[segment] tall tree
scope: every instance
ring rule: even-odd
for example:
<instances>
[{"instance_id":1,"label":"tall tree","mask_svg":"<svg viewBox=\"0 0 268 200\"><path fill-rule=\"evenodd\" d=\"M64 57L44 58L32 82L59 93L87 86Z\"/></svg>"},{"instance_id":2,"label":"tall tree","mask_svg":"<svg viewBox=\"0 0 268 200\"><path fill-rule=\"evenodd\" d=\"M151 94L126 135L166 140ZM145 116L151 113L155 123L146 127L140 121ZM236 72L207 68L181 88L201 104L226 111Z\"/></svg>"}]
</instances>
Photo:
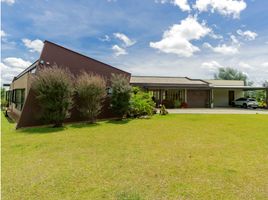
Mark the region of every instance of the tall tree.
<instances>
[{"instance_id":1,"label":"tall tree","mask_svg":"<svg viewBox=\"0 0 268 200\"><path fill-rule=\"evenodd\" d=\"M243 72L242 72L236 69L228 67L224 68L222 67L223 68L219 68L217 73L214 74L214 78L220 80L243 80L245 83L245 85L252 85L253 83L249 81L248 80L247 74L246 76Z\"/></svg>"}]
</instances>

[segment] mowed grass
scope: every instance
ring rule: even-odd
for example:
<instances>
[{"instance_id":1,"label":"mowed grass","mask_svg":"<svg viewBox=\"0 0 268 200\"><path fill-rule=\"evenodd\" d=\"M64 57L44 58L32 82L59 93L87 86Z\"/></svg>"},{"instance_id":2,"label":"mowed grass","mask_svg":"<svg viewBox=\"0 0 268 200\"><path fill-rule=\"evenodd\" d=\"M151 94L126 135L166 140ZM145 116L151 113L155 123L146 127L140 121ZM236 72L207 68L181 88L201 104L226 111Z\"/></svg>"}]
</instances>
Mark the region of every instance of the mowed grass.
<instances>
[{"instance_id":1,"label":"mowed grass","mask_svg":"<svg viewBox=\"0 0 268 200\"><path fill-rule=\"evenodd\" d=\"M230 200L263 199L268 199L268 115L190 115L181 115L155 116L151 119L142 119L121 121L106 121L100 122L95 125L78 124L68 125L64 129L42 128L33 128L16 131L13 124L8 123L6 118L2 117L2 199L23 200L77 200L92 199L139 200L143 199L154 200L191 200L226 199Z\"/></svg>"}]
</instances>

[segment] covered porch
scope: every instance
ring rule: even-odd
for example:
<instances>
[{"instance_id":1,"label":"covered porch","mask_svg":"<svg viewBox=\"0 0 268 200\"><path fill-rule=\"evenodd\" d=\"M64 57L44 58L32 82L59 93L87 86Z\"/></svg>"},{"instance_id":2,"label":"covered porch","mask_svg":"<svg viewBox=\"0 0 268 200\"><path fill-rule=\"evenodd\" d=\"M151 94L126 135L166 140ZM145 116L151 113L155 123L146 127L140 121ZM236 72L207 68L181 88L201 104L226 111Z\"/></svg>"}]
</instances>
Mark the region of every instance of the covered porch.
<instances>
[{"instance_id":1,"label":"covered porch","mask_svg":"<svg viewBox=\"0 0 268 200\"><path fill-rule=\"evenodd\" d=\"M153 99L156 103L156 107L158 107L162 104L167 108L182 108L180 107L187 108L225 108L232 107L233 101L239 98L244 97L249 97L250 92L259 91L265 91L265 96L263 100L268 106L268 89L264 87L240 86L242 87L224 87L202 88L145 88L153 97Z\"/></svg>"},{"instance_id":2,"label":"covered porch","mask_svg":"<svg viewBox=\"0 0 268 200\"><path fill-rule=\"evenodd\" d=\"M147 91L152 95L157 107L161 105L165 105L166 108L210 108L211 102L211 90L208 88L155 88L146 88Z\"/></svg>"},{"instance_id":3,"label":"covered porch","mask_svg":"<svg viewBox=\"0 0 268 200\"><path fill-rule=\"evenodd\" d=\"M151 76L132 76L130 80L130 84L142 88L150 93L158 108L161 104L168 108L202 108L227 107L231 107L233 101L239 98L248 96L248 91L256 91L258 90L265 91L264 100L268 105L268 87L263 87L245 86L244 81L238 80L223 80L193 79L186 77L173 77Z\"/></svg>"}]
</instances>

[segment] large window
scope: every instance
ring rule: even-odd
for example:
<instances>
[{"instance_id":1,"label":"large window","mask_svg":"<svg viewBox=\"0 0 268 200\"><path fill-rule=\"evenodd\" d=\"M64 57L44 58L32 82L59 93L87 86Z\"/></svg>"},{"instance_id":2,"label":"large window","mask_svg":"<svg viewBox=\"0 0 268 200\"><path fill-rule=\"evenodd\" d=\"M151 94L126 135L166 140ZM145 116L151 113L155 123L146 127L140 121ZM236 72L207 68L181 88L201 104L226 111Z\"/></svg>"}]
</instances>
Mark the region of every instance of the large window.
<instances>
[{"instance_id":1,"label":"large window","mask_svg":"<svg viewBox=\"0 0 268 200\"><path fill-rule=\"evenodd\" d=\"M24 103L25 95L25 89L15 89L14 91L13 89L13 94L12 101L15 105L15 108L19 110L23 110L22 109Z\"/></svg>"}]
</instances>

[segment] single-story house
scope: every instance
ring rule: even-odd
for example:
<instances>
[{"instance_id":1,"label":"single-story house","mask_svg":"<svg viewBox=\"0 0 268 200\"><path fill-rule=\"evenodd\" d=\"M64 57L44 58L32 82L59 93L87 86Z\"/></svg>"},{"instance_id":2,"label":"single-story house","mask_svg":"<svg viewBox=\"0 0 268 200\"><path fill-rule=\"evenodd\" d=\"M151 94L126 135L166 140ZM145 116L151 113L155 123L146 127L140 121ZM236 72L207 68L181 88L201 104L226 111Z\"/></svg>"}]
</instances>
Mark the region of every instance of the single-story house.
<instances>
[{"instance_id":1,"label":"single-story house","mask_svg":"<svg viewBox=\"0 0 268 200\"><path fill-rule=\"evenodd\" d=\"M75 77L83 71L103 76L107 81L107 90L110 86L110 79L112 74L122 74L130 80L130 84L134 86L138 86L146 90L152 94L155 101L158 105L164 102L173 102L177 100L188 104L188 107L198 108L211 107L213 102L214 107L224 107L229 106L234 99L244 96L244 91L251 90L263 90L263 87L253 87L245 86L243 81L208 80L194 79L183 77L171 77L149 76L133 76L129 73L94 59L48 41L45 41L40 57L30 66L14 78L7 93L7 99L9 103L9 115L17 121L17 128L41 125L43 124L39 117L40 108L31 85L31 80L35 73L43 67L49 67L55 64L62 67L68 68ZM109 118L114 116L109 107L109 96L104 103L102 111L98 118ZM65 120L66 122L83 121L80 114L75 107L71 111L71 117Z\"/></svg>"},{"instance_id":2,"label":"single-story house","mask_svg":"<svg viewBox=\"0 0 268 200\"><path fill-rule=\"evenodd\" d=\"M156 101L157 105L162 104L167 104L168 107L172 107L172 104L176 101L185 102L189 108L201 108L222 107L226 107L231 106L232 102L236 99L245 95L245 91L260 90L265 90L265 87L261 87L245 86L244 81L236 80L223 80L193 79L186 77L174 77L152 76L131 76L130 82L132 86L137 86L143 88L151 93Z\"/></svg>"}]
</instances>

